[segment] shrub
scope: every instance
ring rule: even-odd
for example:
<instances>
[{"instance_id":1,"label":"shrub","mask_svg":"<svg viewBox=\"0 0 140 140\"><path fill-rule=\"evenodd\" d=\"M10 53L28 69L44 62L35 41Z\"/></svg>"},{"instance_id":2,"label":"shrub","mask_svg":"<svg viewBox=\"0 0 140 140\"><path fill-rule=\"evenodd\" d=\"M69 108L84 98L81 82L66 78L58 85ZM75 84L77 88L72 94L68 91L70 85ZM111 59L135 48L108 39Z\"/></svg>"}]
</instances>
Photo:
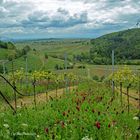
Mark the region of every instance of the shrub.
<instances>
[{"instance_id":1,"label":"shrub","mask_svg":"<svg viewBox=\"0 0 140 140\"><path fill-rule=\"evenodd\" d=\"M96 74L94 77L93 75L93 80L98 81L99 81L99 78Z\"/></svg>"}]
</instances>

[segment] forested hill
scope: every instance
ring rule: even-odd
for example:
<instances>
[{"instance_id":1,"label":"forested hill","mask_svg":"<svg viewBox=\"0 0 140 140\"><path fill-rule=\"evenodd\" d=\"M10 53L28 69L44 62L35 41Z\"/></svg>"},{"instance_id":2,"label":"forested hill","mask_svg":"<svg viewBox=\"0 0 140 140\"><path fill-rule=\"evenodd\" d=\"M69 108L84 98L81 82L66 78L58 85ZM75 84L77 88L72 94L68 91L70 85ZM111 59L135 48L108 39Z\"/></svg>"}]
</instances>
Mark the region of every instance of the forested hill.
<instances>
[{"instance_id":1,"label":"forested hill","mask_svg":"<svg viewBox=\"0 0 140 140\"><path fill-rule=\"evenodd\" d=\"M0 60L7 60L7 58L10 62L12 59L16 59L25 55L29 52L27 51L30 51L30 47L28 45L24 47L21 49L16 48L15 44L14 44L11 42L5 42L0 40Z\"/></svg>"},{"instance_id":2,"label":"forested hill","mask_svg":"<svg viewBox=\"0 0 140 140\"><path fill-rule=\"evenodd\" d=\"M111 58L110 60L112 49L116 50L115 51L115 57L117 61L117 63L120 63L132 60L136 60L140 59L140 28L136 28L134 29L130 29L123 31L113 33L102 36L96 39L92 39L91 42L92 46L90 50L90 55L92 63L101 64L107 64L111 63Z\"/></svg>"},{"instance_id":3,"label":"forested hill","mask_svg":"<svg viewBox=\"0 0 140 140\"><path fill-rule=\"evenodd\" d=\"M0 40L0 48L7 49L15 49L15 45L11 42L5 42Z\"/></svg>"}]
</instances>

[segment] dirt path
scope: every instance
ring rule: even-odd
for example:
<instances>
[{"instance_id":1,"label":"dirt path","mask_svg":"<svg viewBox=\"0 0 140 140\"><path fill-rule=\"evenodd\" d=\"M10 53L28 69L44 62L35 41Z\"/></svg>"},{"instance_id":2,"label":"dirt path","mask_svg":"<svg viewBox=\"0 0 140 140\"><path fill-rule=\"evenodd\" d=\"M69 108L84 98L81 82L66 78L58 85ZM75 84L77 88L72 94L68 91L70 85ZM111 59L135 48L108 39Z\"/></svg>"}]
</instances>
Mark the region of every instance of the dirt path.
<instances>
[{"instance_id":1,"label":"dirt path","mask_svg":"<svg viewBox=\"0 0 140 140\"><path fill-rule=\"evenodd\" d=\"M38 104L39 103L46 102L46 101L51 99L49 98L53 98L56 97L54 98L62 96L64 93L65 95L65 90L67 89L63 88L62 89L58 89L57 91L57 95L56 92L56 90L51 91L47 93L47 95L46 97L46 93L41 93L36 95L36 103ZM17 107L26 106L28 107L29 106L34 104L34 96L27 96L29 97L25 97L17 99ZM71 91L76 89L78 87L74 86L76 87L72 87L68 88L68 91ZM15 103L13 100L12 103L11 103L14 108Z\"/></svg>"}]
</instances>

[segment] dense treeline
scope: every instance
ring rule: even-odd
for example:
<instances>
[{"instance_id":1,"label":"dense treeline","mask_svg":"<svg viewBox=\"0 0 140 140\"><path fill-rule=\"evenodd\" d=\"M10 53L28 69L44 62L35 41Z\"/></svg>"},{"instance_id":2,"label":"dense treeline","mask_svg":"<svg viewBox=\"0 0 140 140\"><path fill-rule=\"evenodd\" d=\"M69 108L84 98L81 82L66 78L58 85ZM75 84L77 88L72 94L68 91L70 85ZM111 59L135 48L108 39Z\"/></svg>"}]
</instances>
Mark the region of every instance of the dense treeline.
<instances>
[{"instance_id":1,"label":"dense treeline","mask_svg":"<svg viewBox=\"0 0 140 140\"><path fill-rule=\"evenodd\" d=\"M15 49L15 45L11 42L4 42L0 41L0 48L7 49Z\"/></svg>"},{"instance_id":2,"label":"dense treeline","mask_svg":"<svg viewBox=\"0 0 140 140\"><path fill-rule=\"evenodd\" d=\"M30 51L30 47L28 45L19 50L20 49L17 49L15 45L11 42L6 42L0 41L0 49L11 50L13 50L7 55L6 60L7 58L10 62L12 59L16 59L20 57L24 56Z\"/></svg>"},{"instance_id":3,"label":"dense treeline","mask_svg":"<svg viewBox=\"0 0 140 140\"><path fill-rule=\"evenodd\" d=\"M30 51L30 47L29 46L25 46L24 48L20 50L16 49L15 48L15 53L13 53L9 54L7 59L10 61L13 59L16 59L20 57L24 56Z\"/></svg>"},{"instance_id":4,"label":"dense treeline","mask_svg":"<svg viewBox=\"0 0 140 140\"><path fill-rule=\"evenodd\" d=\"M96 39L92 39L91 42L92 46L90 50L90 55L91 63L98 64L111 64L111 53L114 48L115 52L116 63L120 64L128 62L128 60L135 60L140 59L140 29L136 28L138 29L129 29L124 31L112 33L107 35L105 35ZM140 61L137 61L138 65ZM132 61L129 61L129 65L130 63Z\"/></svg>"}]
</instances>

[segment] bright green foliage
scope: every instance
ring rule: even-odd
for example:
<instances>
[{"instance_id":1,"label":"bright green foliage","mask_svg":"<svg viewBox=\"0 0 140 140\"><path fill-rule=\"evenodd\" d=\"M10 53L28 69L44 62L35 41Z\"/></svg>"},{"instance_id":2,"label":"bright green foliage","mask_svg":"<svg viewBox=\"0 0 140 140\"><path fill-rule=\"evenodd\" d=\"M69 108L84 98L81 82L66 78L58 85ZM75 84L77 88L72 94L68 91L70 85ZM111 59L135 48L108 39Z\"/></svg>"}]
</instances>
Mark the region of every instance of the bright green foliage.
<instances>
[{"instance_id":1,"label":"bright green foliage","mask_svg":"<svg viewBox=\"0 0 140 140\"><path fill-rule=\"evenodd\" d=\"M8 78L11 83L14 82L19 82L17 81L23 80L24 76L25 78L25 73L23 68L19 69L21 70L17 70L14 72L12 73L11 71L8 75Z\"/></svg>"},{"instance_id":2,"label":"bright green foliage","mask_svg":"<svg viewBox=\"0 0 140 140\"><path fill-rule=\"evenodd\" d=\"M117 71L111 74L108 78L108 80L111 80L115 82L116 83L122 83L126 85L130 85L131 83L131 85L138 84L139 78L138 80L138 76L134 73L132 71L129 67L125 66L123 67L125 68L120 69Z\"/></svg>"},{"instance_id":3,"label":"bright green foliage","mask_svg":"<svg viewBox=\"0 0 140 140\"><path fill-rule=\"evenodd\" d=\"M92 39L91 42L92 46L90 50L90 54L92 62L92 63L97 64L111 64L111 55L113 48L115 51L116 63L119 64L126 64L124 63L132 64L136 64L135 62L131 61L128 62L128 60L135 60L140 59L140 29L136 28L137 29L130 29L123 31L113 33L102 36L96 39ZM138 64L139 64L138 60L137 63Z\"/></svg>"},{"instance_id":4,"label":"bright green foliage","mask_svg":"<svg viewBox=\"0 0 140 140\"><path fill-rule=\"evenodd\" d=\"M134 116L132 111L128 116L125 107L121 107L117 99L112 99L111 95L112 91L108 88L103 85L90 82L90 83L85 82L79 85L79 92L75 92L71 94L65 95L58 99L52 99L46 103L38 104L36 110L32 107L24 108L19 108L16 115L13 115L12 112L7 110L3 112L0 112L0 139L5 140L11 140L16 138L22 140L26 139L35 140L33 139L42 140L48 140L53 139L62 140L66 140L70 139L75 140L87 139L100 140L116 140L114 139L120 140L127 139L134 140L139 133L138 126L138 121L133 119ZM90 93L87 92L91 89Z\"/></svg>"}]
</instances>

